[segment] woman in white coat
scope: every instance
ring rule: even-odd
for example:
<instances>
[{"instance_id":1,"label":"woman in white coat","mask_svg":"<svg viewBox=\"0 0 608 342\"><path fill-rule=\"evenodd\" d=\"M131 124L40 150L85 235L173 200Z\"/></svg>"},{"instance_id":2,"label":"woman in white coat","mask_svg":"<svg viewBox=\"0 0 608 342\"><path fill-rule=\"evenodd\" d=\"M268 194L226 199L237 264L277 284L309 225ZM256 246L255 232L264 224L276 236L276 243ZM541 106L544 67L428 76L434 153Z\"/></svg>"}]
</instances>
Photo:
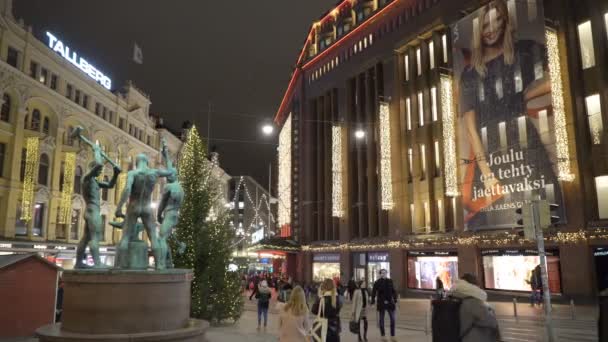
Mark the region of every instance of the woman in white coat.
<instances>
[{"instance_id":1,"label":"woman in white coat","mask_svg":"<svg viewBox=\"0 0 608 342\"><path fill-rule=\"evenodd\" d=\"M358 338L359 342L363 341L367 341L367 333L368 329L367 312L366 308L367 308L369 300L369 292L367 288L367 284L365 280L363 280L358 283L356 288L353 294L352 317L353 321L361 323L363 320L363 336L361 333L361 329L359 329L359 334Z\"/></svg>"}]
</instances>

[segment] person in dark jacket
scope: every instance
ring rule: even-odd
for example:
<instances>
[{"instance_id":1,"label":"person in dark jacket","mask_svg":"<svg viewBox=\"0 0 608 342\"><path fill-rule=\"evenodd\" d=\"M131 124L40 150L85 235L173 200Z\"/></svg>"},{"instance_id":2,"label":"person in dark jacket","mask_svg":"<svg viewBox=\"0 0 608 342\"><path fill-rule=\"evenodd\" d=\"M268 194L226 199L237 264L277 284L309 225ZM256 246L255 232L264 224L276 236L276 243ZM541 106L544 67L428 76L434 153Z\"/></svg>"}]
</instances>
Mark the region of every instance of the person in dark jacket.
<instances>
[{"instance_id":1,"label":"person in dark jacket","mask_svg":"<svg viewBox=\"0 0 608 342\"><path fill-rule=\"evenodd\" d=\"M436 288L435 286L436 292L436 298L439 299L443 299L445 294L444 285L442 280L441 280L439 276L437 276L436 279Z\"/></svg>"},{"instance_id":2,"label":"person in dark jacket","mask_svg":"<svg viewBox=\"0 0 608 342\"><path fill-rule=\"evenodd\" d=\"M326 342L339 342L341 329L340 316L339 316L342 305L340 301L334 281L331 279L326 279L322 284L320 290L319 297L315 302L311 310L313 314L317 315L319 312L321 300L324 300L324 312L321 312L321 316L328 320L328 326Z\"/></svg>"},{"instance_id":3,"label":"person in dark jacket","mask_svg":"<svg viewBox=\"0 0 608 342\"><path fill-rule=\"evenodd\" d=\"M379 325L382 338L385 340L385 330L384 321L385 315L388 311L390 322L390 328L391 340L395 342L395 312L397 300L397 296L392 279L387 278L387 270L383 269L380 272L380 278L374 284L371 296L371 304L376 303L376 307L378 312Z\"/></svg>"},{"instance_id":4,"label":"person in dark jacket","mask_svg":"<svg viewBox=\"0 0 608 342\"><path fill-rule=\"evenodd\" d=\"M352 302L353 298L353 295L356 289L357 289L357 285L353 276L350 281L348 283L347 288L349 296L349 298Z\"/></svg>"}]
</instances>

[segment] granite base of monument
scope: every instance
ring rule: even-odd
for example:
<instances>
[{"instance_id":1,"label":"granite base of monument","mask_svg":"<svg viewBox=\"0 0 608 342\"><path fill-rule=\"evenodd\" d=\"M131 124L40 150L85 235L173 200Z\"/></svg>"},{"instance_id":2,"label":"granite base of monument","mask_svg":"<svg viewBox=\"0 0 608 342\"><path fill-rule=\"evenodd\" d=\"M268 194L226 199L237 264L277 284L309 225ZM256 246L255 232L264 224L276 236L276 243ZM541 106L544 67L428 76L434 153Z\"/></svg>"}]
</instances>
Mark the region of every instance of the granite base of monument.
<instances>
[{"instance_id":1,"label":"granite base of monument","mask_svg":"<svg viewBox=\"0 0 608 342\"><path fill-rule=\"evenodd\" d=\"M192 280L191 270L171 269L163 271L109 270L81 270L67 271L63 272L64 291L62 323L52 324L37 329L37 336L41 342L80 341L176 341L200 342L205 341L204 334L209 325L206 321L191 319L189 315L190 311L190 284Z\"/></svg>"}]
</instances>

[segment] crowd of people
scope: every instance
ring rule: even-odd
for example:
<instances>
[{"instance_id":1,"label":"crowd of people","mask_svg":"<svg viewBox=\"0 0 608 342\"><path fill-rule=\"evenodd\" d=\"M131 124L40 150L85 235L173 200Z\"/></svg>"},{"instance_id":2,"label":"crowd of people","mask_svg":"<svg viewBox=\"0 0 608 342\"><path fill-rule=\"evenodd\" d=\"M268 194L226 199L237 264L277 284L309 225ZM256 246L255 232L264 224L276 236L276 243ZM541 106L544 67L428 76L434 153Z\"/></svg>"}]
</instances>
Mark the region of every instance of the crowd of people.
<instances>
[{"instance_id":1,"label":"crowd of people","mask_svg":"<svg viewBox=\"0 0 608 342\"><path fill-rule=\"evenodd\" d=\"M387 275L387 270L381 270L377 281L369 286L365 280L352 279L345 285L334 279L326 279L319 283L305 284L297 284L288 277L275 276L263 273L243 277L243 285L251 301L257 299L258 317L258 331L268 327L268 312L272 297L277 300L279 335L279 342L302 342L313 341L338 342L345 329L342 325L340 314L346 301L351 303L349 315L350 319L347 330L358 336L360 342L367 341L369 326L368 318L373 306L377 312L375 321L383 341L387 340L396 341L395 321L398 304L398 296L392 281ZM487 293L479 287L476 277L470 274L464 274L449 291L444 289L440 279L437 279L437 295L435 299L441 301L455 301L459 302L453 321L458 323L457 329L460 333L460 341L492 342L499 341L500 336L496 316L487 302ZM433 334L442 334L443 330L434 330ZM388 332L384 324L388 317Z\"/></svg>"}]
</instances>

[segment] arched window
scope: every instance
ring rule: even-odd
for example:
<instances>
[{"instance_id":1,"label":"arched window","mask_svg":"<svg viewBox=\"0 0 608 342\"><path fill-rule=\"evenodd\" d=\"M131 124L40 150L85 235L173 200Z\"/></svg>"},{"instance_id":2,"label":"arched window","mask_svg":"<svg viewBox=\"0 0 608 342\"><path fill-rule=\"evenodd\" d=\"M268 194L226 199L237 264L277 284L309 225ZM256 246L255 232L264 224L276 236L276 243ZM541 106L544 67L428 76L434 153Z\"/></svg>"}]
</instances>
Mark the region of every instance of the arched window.
<instances>
[{"instance_id":1,"label":"arched window","mask_svg":"<svg viewBox=\"0 0 608 342\"><path fill-rule=\"evenodd\" d=\"M38 184L43 185L48 185L49 164L49 159L47 155L43 153L40 157L39 167L38 172Z\"/></svg>"},{"instance_id":2,"label":"arched window","mask_svg":"<svg viewBox=\"0 0 608 342\"><path fill-rule=\"evenodd\" d=\"M32 113L32 119L30 127L31 130L39 131L40 130L41 120L41 114L39 110L38 109L34 109Z\"/></svg>"},{"instance_id":3,"label":"arched window","mask_svg":"<svg viewBox=\"0 0 608 342\"><path fill-rule=\"evenodd\" d=\"M107 201L108 201L108 190L107 188L103 188L102 191L102 200ZM104 176L103 179L104 182L109 182L109 180L108 176Z\"/></svg>"},{"instance_id":4,"label":"arched window","mask_svg":"<svg viewBox=\"0 0 608 342\"><path fill-rule=\"evenodd\" d=\"M81 167L79 166L77 166L75 170L74 187L74 193L81 194L81 188L82 174L83 172Z\"/></svg>"},{"instance_id":5,"label":"arched window","mask_svg":"<svg viewBox=\"0 0 608 342\"><path fill-rule=\"evenodd\" d=\"M50 122L49 117L44 117L43 122L42 132L45 134L49 134L50 124Z\"/></svg>"},{"instance_id":6,"label":"arched window","mask_svg":"<svg viewBox=\"0 0 608 342\"><path fill-rule=\"evenodd\" d=\"M2 121L9 122L10 116L11 101L11 97L7 94L3 94L3 103L0 112L0 120Z\"/></svg>"}]
</instances>

